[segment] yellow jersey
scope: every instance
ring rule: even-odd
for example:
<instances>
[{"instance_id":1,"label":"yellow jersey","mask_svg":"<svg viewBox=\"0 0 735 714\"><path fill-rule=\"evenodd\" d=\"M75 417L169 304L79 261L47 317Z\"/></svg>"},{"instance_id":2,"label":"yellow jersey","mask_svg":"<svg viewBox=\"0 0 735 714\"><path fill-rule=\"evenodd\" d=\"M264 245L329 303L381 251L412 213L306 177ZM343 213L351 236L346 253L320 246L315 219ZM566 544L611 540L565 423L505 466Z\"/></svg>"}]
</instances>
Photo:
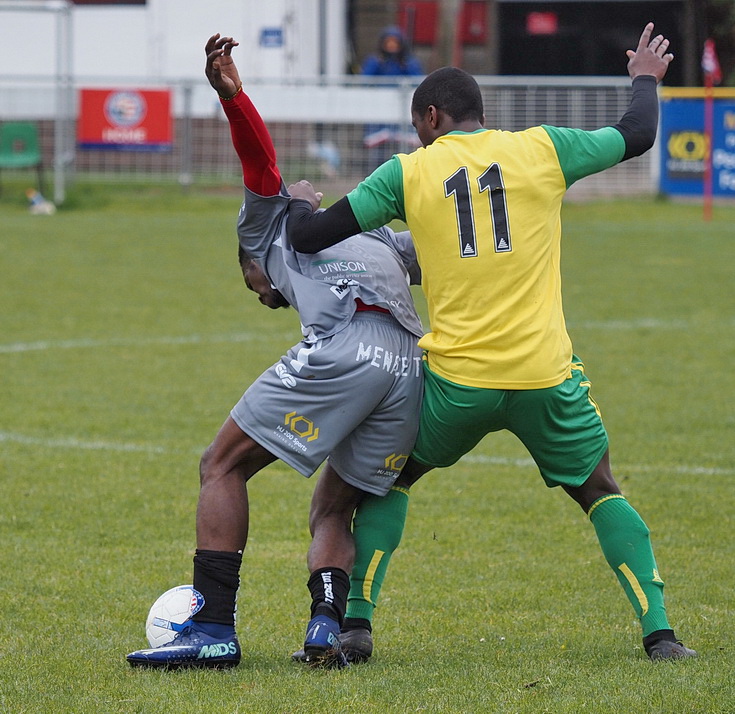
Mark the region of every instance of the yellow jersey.
<instances>
[{"instance_id":1,"label":"yellow jersey","mask_svg":"<svg viewBox=\"0 0 735 714\"><path fill-rule=\"evenodd\" d=\"M427 351L429 366L437 374L453 382L473 387L503 389L537 389L559 385L571 372L572 347L563 315L560 266L561 206L566 189L577 179L620 162L626 147L622 135L611 126L594 132L542 126L519 132L480 130L472 133L452 132L439 138L428 147L395 156L347 196L363 230L397 217L405 220L411 232L422 271L422 288L427 300L430 330L418 344Z\"/></svg>"}]
</instances>

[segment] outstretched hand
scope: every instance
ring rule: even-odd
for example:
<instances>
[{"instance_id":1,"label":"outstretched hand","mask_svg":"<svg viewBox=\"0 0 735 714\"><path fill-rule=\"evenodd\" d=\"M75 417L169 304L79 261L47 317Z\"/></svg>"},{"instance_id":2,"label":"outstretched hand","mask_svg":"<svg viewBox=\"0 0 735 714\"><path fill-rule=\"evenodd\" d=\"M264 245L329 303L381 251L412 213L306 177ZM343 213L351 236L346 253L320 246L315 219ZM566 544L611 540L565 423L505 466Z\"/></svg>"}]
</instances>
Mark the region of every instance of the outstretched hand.
<instances>
[{"instance_id":1,"label":"outstretched hand","mask_svg":"<svg viewBox=\"0 0 735 714\"><path fill-rule=\"evenodd\" d=\"M205 74L211 85L222 98L231 98L236 94L242 85L237 68L231 56L232 49L240 44L231 37L222 37L218 33L209 38L205 46L207 59L206 63Z\"/></svg>"},{"instance_id":2,"label":"outstretched hand","mask_svg":"<svg viewBox=\"0 0 735 714\"><path fill-rule=\"evenodd\" d=\"M665 75L669 64L673 59L673 54L668 52L670 41L660 34L651 39L654 23L648 23L642 33L636 50L627 50L626 54L629 59L627 67L631 79L644 75L653 75L659 83Z\"/></svg>"},{"instance_id":3,"label":"outstretched hand","mask_svg":"<svg viewBox=\"0 0 735 714\"><path fill-rule=\"evenodd\" d=\"M294 184L288 185L287 190L291 197L295 199L301 199L309 201L312 207L312 211L319 209L323 196L323 192L316 192L312 185L307 180L302 180Z\"/></svg>"}]
</instances>

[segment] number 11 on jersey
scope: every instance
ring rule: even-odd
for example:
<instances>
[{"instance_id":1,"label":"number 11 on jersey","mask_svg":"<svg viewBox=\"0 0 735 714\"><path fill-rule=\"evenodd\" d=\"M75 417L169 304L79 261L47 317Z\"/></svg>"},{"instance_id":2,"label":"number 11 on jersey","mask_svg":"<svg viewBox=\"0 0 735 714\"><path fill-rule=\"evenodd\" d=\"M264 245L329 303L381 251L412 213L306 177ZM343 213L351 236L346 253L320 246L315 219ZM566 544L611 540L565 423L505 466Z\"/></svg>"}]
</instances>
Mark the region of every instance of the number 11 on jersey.
<instances>
[{"instance_id":1,"label":"number 11 on jersey","mask_svg":"<svg viewBox=\"0 0 735 714\"><path fill-rule=\"evenodd\" d=\"M444 181L445 198L454 198L459 237L460 257L465 258L478 257L478 233L474 216L468 171L466 167L460 167L455 173ZM479 193L487 191L491 214L494 247L495 253L511 252L512 248L503 179L499 164L493 163L477 179ZM480 238L484 237L484 231L480 226Z\"/></svg>"}]
</instances>

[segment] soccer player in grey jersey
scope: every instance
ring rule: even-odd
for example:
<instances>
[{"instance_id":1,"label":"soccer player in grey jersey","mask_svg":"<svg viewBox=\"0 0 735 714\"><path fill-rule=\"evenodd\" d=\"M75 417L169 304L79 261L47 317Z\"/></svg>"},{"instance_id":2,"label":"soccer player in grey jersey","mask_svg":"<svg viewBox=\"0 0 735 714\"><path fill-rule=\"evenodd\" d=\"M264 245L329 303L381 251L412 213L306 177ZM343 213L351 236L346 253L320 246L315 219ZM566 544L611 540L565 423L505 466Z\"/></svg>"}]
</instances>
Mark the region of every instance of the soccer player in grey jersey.
<instances>
[{"instance_id":1,"label":"soccer player in grey jersey","mask_svg":"<svg viewBox=\"0 0 735 714\"><path fill-rule=\"evenodd\" d=\"M271 309L291 305L299 312L304 338L247 389L202 457L193 584L206 602L187 628L166 646L133 652L126 657L132 665L167 667L228 667L237 665L242 655L235 631L235 610L240 568L248 532L247 480L265 466L279 458L307 477L327 458L314 494L309 520L313 539L307 557L312 605L304 646L307 659L319 666L347 665L338 637L345 611L355 550L351 529L353 512L362 499L389 493L416 439L422 390L421 353L416 344L423 331L408 285L419 281L420 275L410 235L384 228L356 235L337 246L310 256L295 253L286 236L290 197L277 168L274 148L266 127L244 91L230 52L238 43L215 34L207 43L207 77L220 96L243 167L245 197L238 220L240 260L246 284Z\"/></svg>"}]
</instances>

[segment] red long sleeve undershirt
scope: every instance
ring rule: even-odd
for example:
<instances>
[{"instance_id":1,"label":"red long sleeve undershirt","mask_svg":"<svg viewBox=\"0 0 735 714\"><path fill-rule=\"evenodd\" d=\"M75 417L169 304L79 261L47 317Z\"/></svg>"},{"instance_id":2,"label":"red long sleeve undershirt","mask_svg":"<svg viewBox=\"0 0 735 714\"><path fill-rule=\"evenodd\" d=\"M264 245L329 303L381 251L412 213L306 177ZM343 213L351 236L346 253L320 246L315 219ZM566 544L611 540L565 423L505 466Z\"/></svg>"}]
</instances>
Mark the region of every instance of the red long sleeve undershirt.
<instances>
[{"instance_id":1,"label":"red long sleeve undershirt","mask_svg":"<svg viewBox=\"0 0 735 714\"><path fill-rule=\"evenodd\" d=\"M251 191L262 196L270 196L279 194L281 183L281 176L277 166L275 148L266 126L249 97L242 90L233 100L220 100L230 124L233 143L242 165L244 185Z\"/></svg>"}]
</instances>

